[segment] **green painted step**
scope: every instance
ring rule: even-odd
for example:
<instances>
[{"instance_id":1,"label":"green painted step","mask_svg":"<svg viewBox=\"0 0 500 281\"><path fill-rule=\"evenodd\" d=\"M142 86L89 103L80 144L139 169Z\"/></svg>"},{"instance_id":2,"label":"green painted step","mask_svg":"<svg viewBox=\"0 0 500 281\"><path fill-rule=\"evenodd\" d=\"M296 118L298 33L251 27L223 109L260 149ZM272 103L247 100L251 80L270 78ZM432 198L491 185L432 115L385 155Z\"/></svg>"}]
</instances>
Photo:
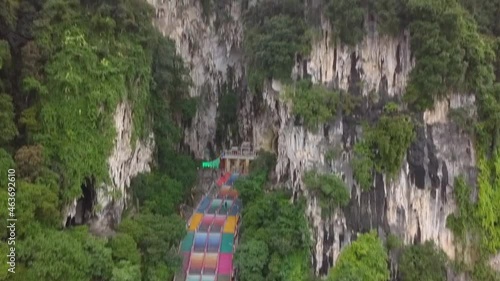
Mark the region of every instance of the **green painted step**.
<instances>
[{"instance_id":1,"label":"green painted step","mask_svg":"<svg viewBox=\"0 0 500 281\"><path fill-rule=\"evenodd\" d=\"M181 252L190 252L193 244L194 236L194 232L188 232L183 240L181 244Z\"/></svg>"},{"instance_id":2,"label":"green painted step","mask_svg":"<svg viewBox=\"0 0 500 281\"><path fill-rule=\"evenodd\" d=\"M221 253L232 253L233 251L234 239L234 235L229 233L225 233L222 235L221 248Z\"/></svg>"}]
</instances>

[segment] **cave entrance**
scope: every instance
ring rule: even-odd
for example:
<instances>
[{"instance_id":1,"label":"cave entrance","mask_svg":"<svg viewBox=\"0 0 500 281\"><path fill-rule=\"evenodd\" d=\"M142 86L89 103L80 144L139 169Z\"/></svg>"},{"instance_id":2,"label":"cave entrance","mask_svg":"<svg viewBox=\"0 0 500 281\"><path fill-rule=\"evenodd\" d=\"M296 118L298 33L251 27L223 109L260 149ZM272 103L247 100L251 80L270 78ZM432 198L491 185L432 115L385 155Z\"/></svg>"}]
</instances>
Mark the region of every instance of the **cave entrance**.
<instances>
[{"instance_id":1,"label":"cave entrance","mask_svg":"<svg viewBox=\"0 0 500 281\"><path fill-rule=\"evenodd\" d=\"M82 185L81 184L82 195L77 201L76 209L74 217L68 216L66 223L66 227L73 226L82 225L87 223L91 218L93 213L93 209L96 201L95 182L94 178L86 178Z\"/></svg>"}]
</instances>

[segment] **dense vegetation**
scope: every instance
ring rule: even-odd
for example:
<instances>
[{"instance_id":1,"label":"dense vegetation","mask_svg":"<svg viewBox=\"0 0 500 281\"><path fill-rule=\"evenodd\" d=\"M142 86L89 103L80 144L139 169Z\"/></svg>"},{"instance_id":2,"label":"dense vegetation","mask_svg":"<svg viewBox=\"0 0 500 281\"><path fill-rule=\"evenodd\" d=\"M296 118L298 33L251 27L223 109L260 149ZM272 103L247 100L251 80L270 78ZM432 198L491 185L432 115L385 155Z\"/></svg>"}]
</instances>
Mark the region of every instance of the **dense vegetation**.
<instances>
[{"instance_id":1,"label":"dense vegetation","mask_svg":"<svg viewBox=\"0 0 500 281\"><path fill-rule=\"evenodd\" d=\"M339 95L336 91L331 91L319 85L313 85L311 81L305 79L297 82L289 86L285 89L285 98L291 101L293 113L297 116L303 119L303 122L306 128L310 130L315 131L319 125L331 120L334 116L339 103Z\"/></svg>"},{"instance_id":2,"label":"dense vegetation","mask_svg":"<svg viewBox=\"0 0 500 281\"><path fill-rule=\"evenodd\" d=\"M460 109L450 112L452 120L458 122L464 131L473 136L478 160L477 202L473 204L461 181L457 181L456 194L460 210L448 219L448 225L457 235L457 243L465 237L474 237L466 242L474 249L477 262L475 268L484 268L485 259L500 250L500 169L500 151L498 141L500 134L500 27L498 19L500 12L500 1L440 0L436 1L418 0L358 0L354 1L338 0L324 0L324 11L332 26L331 36L334 41L352 46L360 43L373 26L383 35L400 36L406 29L410 33L412 56L415 60L404 97L405 106L410 112L401 113L391 104L386 107L383 114L365 123L362 139L354 146L353 170L355 179L365 191L373 186L374 172L386 174L390 178L396 176L407 151L415 137L413 117L420 115L422 111L433 108L436 101L446 100L452 92L476 96L477 115L465 113ZM306 17L292 8L283 9L281 4L288 1L259 1L257 7L250 9L245 26L249 32L245 42L252 47L246 51L252 71L247 75L250 80L258 73L259 81L271 77L285 81L289 100L293 103L293 113L302 119L306 128L313 130L330 119L335 113L337 100L319 86L313 86L307 81L297 81L290 83L290 71L294 57L306 54L306 48L263 48L267 45L280 46L280 40L259 41L254 38L255 26L263 26L270 22L271 15L294 15L297 21ZM477 280L488 280L488 276L472 273ZM306 34L315 27L307 26L308 31L304 31L300 22L300 34ZM292 30L297 27L280 27L275 30ZM256 65L269 62L258 72ZM295 42L303 42L290 35L289 40ZM345 106L341 96L342 108L351 106ZM267 34L263 29L258 34ZM277 51L288 50L276 55ZM287 58L278 60L273 58Z\"/></svg>"},{"instance_id":3,"label":"dense vegetation","mask_svg":"<svg viewBox=\"0 0 500 281\"><path fill-rule=\"evenodd\" d=\"M294 0L278 0L274 1L264 1L250 8L245 15L245 28L244 49L249 70L247 75L252 92L260 93L261 85L265 79L275 78L284 81L290 81L291 77L291 71L295 61L296 55L304 54L308 54L310 47L310 38L303 14L304 12L302 1Z\"/></svg>"},{"instance_id":4,"label":"dense vegetation","mask_svg":"<svg viewBox=\"0 0 500 281\"><path fill-rule=\"evenodd\" d=\"M391 177L395 176L399 170L408 149L415 137L414 126L411 119L406 115L398 112L396 104L388 103L384 110L385 112L373 126L365 126L363 139L355 145L353 164L354 177L364 190L371 188L372 178L372 172L373 168L378 172L386 174Z\"/></svg>"},{"instance_id":5,"label":"dense vegetation","mask_svg":"<svg viewBox=\"0 0 500 281\"><path fill-rule=\"evenodd\" d=\"M408 246L402 255L399 268L401 276L405 281L417 281L421 280L436 281L446 281L446 261L447 263L446 255L431 242L429 241L421 245L414 245Z\"/></svg>"},{"instance_id":6,"label":"dense vegetation","mask_svg":"<svg viewBox=\"0 0 500 281\"><path fill-rule=\"evenodd\" d=\"M268 179L268 173L275 164L271 154L263 154L252 166L251 173L248 177L237 181L235 186L241 194L244 203L244 207L242 216L241 239L235 255L235 264L238 268L238 280L247 281L272 280L284 280L305 281L310 280L312 273L309 259L311 242L308 224L305 215L305 207L302 201L291 203L289 196L281 192L275 191L266 191L265 186Z\"/></svg>"},{"instance_id":7,"label":"dense vegetation","mask_svg":"<svg viewBox=\"0 0 500 281\"><path fill-rule=\"evenodd\" d=\"M196 112L196 100L188 98L189 77L173 43L157 34L151 25L152 9L140 0L0 0L0 170L15 168L17 172L17 219L24 222L17 227L18 262L15 275L8 275L4 263L0 267L0 280L153 281L170 279L181 263L174 250L186 230L177 208L188 196L196 174L194 161L177 150L182 134L179 124L187 125ZM419 113L455 92L475 94L478 116L467 116L476 146L478 162L477 201L471 202L472 188L458 178L454 188L458 211L448 218L447 225L455 233L457 241L472 249L475 264L468 268L475 280L494 280L494 275L485 264L490 255L500 250L500 84L500 0L354 0L324 0L325 12L333 27L332 39L353 46L366 36L368 19L373 19L382 35L398 35L409 29L415 66L410 76L404 99L412 113ZM291 71L297 59L309 53L312 28L306 24L304 1L294 0L261 1L246 11L244 48L250 90L257 95L264 80L275 78L287 84L287 98L293 103L292 110L310 131L333 118L340 104L346 114L356 107L349 93L341 96L307 80L292 81ZM240 243L235 260L240 280L310 280L310 235L304 215L305 205L300 199L291 204L289 194L267 191L268 172L274 164L271 155L264 155L252 165L252 174L235 184L245 204ZM156 141L155 166L152 173L138 176L132 183L133 196L139 203L122 221L113 237L105 239L92 236L85 225L61 230L62 207L81 195L84 181L109 183L107 160L115 135L112 115L119 104L125 101L133 115L133 141L143 138L152 130ZM374 172L395 176L415 135L410 113L401 113L390 103L382 115L365 126L363 139L354 146L353 175L364 190L372 188ZM329 280L388 280L387 254L377 236L370 233L361 235L341 254ZM444 280L446 259L431 243L404 247L400 264L402 280ZM310 173L305 176L306 187L318 198L323 209L346 205L349 199L347 189L337 176ZM226 88L221 100L222 114L217 117L218 139L238 130L233 126L220 130L236 119L237 94ZM201 4L206 17L221 1L202 0ZM1 236L0 249L2 253L8 248L5 231ZM0 189L0 201L6 202L6 190ZM6 221L6 208L1 208L0 219ZM6 177L0 177L0 186L6 186ZM215 17L223 21L223 12Z\"/></svg>"},{"instance_id":8,"label":"dense vegetation","mask_svg":"<svg viewBox=\"0 0 500 281\"><path fill-rule=\"evenodd\" d=\"M315 171L307 171L304 176L304 182L307 189L311 191L313 195L315 195L318 200L322 210L324 210L329 214L337 207L344 207L348 204L350 197L349 191L343 181L337 175L327 174L319 174ZM322 214L326 214L325 212Z\"/></svg>"},{"instance_id":9,"label":"dense vegetation","mask_svg":"<svg viewBox=\"0 0 500 281\"><path fill-rule=\"evenodd\" d=\"M176 149L181 137L179 124L187 122L196 110L196 103L188 97L189 77L182 61L175 53L175 45L158 34L151 25L152 9L145 2L137 0L81 1L64 1L58 0L36 1L25 0L21 1L0 1L0 168L4 171L14 167L17 172L16 216L19 221L16 240L17 254L16 274L8 274L4 262L0 276L0 280L28 281L33 280L47 281L68 280L134 281L141 280L170 280L181 262L174 252L185 231L184 221L177 214L179 204L185 201L196 175L195 163L190 157L180 154ZM140 176L133 181L132 188L140 204L120 223L115 236L101 239L90 234L87 226L69 227L61 231L62 207L82 194L81 184L87 182L109 182L107 162L116 133L112 117L118 104L126 101L133 118L133 143L153 130L156 142L155 167L151 174ZM6 232L2 232L0 248L6 250ZM0 198L6 203L6 189L1 189ZM1 208L0 217L5 221L7 208ZM0 184L6 186L6 177L1 177Z\"/></svg>"},{"instance_id":10,"label":"dense vegetation","mask_svg":"<svg viewBox=\"0 0 500 281\"><path fill-rule=\"evenodd\" d=\"M382 243L377 236L375 232L362 234L350 245L345 248L338 258L336 265L330 273L328 281L385 281L389 279L389 270L387 266L388 256L386 251Z\"/></svg>"}]
</instances>

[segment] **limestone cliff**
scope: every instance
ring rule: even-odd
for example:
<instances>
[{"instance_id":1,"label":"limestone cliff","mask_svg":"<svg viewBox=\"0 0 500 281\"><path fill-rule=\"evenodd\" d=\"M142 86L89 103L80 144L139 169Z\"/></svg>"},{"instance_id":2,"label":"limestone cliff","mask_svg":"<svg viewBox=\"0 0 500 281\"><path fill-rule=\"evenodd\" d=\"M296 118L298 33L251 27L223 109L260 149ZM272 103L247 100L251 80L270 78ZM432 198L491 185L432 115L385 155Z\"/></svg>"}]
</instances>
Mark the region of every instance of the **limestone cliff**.
<instances>
[{"instance_id":1,"label":"limestone cliff","mask_svg":"<svg viewBox=\"0 0 500 281\"><path fill-rule=\"evenodd\" d=\"M122 213L126 206L131 178L142 172L149 172L153 154L154 142L154 136L151 134L146 140L136 140L134 144L132 142L132 132L133 128L132 115L132 111L128 102L122 102L117 107L114 114L114 123L116 130L116 135L113 150L108 158L109 176L110 181L109 184L95 183L90 181L85 184L92 185L87 194L84 189L83 197L76 200L66 208L64 222L73 220L77 224L89 222L93 231L97 233L105 234L112 226L120 221ZM86 209L86 204L92 209Z\"/></svg>"},{"instance_id":2,"label":"limestone cliff","mask_svg":"<svg viewBox=\"0 0 500 281\"><path fill-rule=\"evenodd\" d=\"M407 244L432 239L453 259L455 252L452 233L446 228L446 217L456 209L452 193L454 177L462 174L474 185L476 172L474 150L471 139L446 117L449 109L474 104L474 99L456 95L436 105L435 110L424 113L420 118L416 140L411 147L396 179L388 182L383 174L373 178L375 188L370 192L362 192L353 178L350 164L353 144L361 137L362 129L349 117L338 115L335 121L321 127L318 132L312 133L296 123L288 105L280 99L281 84L277 81L265 85L262 96L252 96L242 89L239 107L239 137L253 142L256 147L277 151L278 157L276 171L278 180L289 183L289 187L306 195L309 203L307 211L312 225L315 244L314 265L317 273L323 276L334 263L343 246L349 243L356 234L371 229L377 229L381 235L392 233L399 235ZM216 147L215 137L219 90L218 86L228 80L228 69L234 69L234 87L244 88L244 65L241 53L242 30L240 1L221 1L226 17L224 21L215 28L215 22L220 22L220 14L205 15L199 1L191 0L154 1L157 17L154 22L161 31L175 41L180 52L190 68L195 85L192 90L192 96L201 96L202 103L192 125L185 133L185 141L196 156L203 157L207 147ZM373 104L364 104L364 112L354 113L366 117L377 115L384 103L401 99L413 64L409 43L409 34L405 32L396 38L381 36L372 28L361 44L353 48L331 44L329 23L321 18L321 35L313 41L311 56L300 60L290 74L311 75L314 82L346 90L353 95L366 97L375 94ZM332 214L323 220L316 199L308 195L302 184L301 174L310 167L339 174L351 189L351 200L349 206ZM340 152L337 158L331 161L325 159L326 150L337 147Z\"/></svg>"}]
</instances>

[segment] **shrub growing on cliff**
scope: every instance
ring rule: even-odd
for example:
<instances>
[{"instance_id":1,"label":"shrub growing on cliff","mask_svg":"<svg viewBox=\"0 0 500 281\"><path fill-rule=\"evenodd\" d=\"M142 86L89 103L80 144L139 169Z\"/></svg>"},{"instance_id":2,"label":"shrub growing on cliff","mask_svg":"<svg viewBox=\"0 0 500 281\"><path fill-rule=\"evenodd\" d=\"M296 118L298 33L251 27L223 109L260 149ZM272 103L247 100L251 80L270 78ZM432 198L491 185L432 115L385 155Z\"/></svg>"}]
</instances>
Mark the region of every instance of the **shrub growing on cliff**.
<instances>
[{"instance_id":1,"label":"shrub growing on cliff","mask_svg":"<svg viewBox=\"0 0 500 281\"><path fill-rule=\"evenodd\" d=\"M415 1L408 1L408 9L411 19L410 27L411 37L411 46L416 58L416 64L410 75L410 80L405 97L418 111L432 107L434 99L441 99L447 96L450 92L458 90L469 92L488 87L493 79L491 66L494 56L491 44L477 32L477 25L473 20L455 0L426 1Z\"/></svg>"},{"instance_id":2,"label":"shrub growing on cliff","mask_svg":"<svg viewBox=\"0 0 500 281\"><path fill-rule=\"evenodd\" d=\"M370 168L373 165L378 172L385 173L391 177L395 176L399 170L402 162L409 147L415 137L414 126L410 118L407 116L386 110L386 114L382 115L375 125L369 127L365 127L365 132L364 139L356 144L354 149L355 153L355 157L353 164L355 177L365 189L369 186Z\"/></svg>"},{"instance_id":3,"label":"shrub growing on cliff","mask_svg":"<svg viewBox=\"0 0 500 281\"><path fill-rule=\"evenodd\" d=\"M245 18L245 29L244 48L245 54L249 67L248 78L252 90L259 89L264 79L273 78L285 81L289 81L296 54L308 54L310 47L310 37L307 32L308 28L301 16L303 5L294 0L289 0L285 1L264 1L248 11Z\"/></svg>"},{"instance_id":4,"label":"shrub growing on cliff","mask_svg":"<svg viewBox=\"0 0 500 281\"><path fill-rule=\"evenodd\" d=\"M385 281L389 279L389 275L390 273L387 264L388 257L385 249L375 232L370 232L372 233L361 234L358 239L344 249L341 253L334 268L330 273L328 279L330 281L342 281L346 280L365 281Z\"/></svg>"},{"instance_id":5,"label":"shrub growing on cliff","mask_svg":"<svg viewBox=\"0 0 500 281\"><path fill-rule=\"evenodd\" d=\"M447 227L452 230L455 236L460 239L464 239L466 231L472 227L475 222L473 218L475 210L474 206L470 200L471 190L465 181L463 177L458 177L455 179L453 191L457 207L455 214L450 214L447 219Z\"/></svg>"},{"instance_id":6,"label":"shrub growing on cliff","mask_svg":"<svg viewBox=\"0 0 500 281\"><path fill-rule=\"evenodd\" d=\"M327 15L331 22L334 31L333 38L338 39L342 42L348 45L355 45L361 41L365 34L364 23L365 9L363 9L361 0L329 0L327 10Z\"/></svg>"},{"instance_id":7,"label":"shrub growing on cliff","mask_svg":"<svg viewBox=\"0 0 500 281\"><path fill-rule=\"evenodd\" d=\"M396 35L403 29L402 19L401 15L405 7L405 2L396 0L377 0L373 1L353 0L326 0L326 15L329 19L332 26L332 36L334 40L348 45L353 46L361 42L366 34L365 23L366 16L368 16L376 21L379 32L383 34Z\"/></svg>"},{"instance_id":8,"label":"shrub growing on cliff","mask_svg":"<svg viewBox=\"0 0 500 281\"><path fill-rule=\"evenodd\" d=\"M310 130L317 130L318 126L332 119L336 113L339 102L339 92L331 91L320 85L313 85L310 80L301 80L286 88L285 93L285 98L291 101L293 105L292 106L293 113L303 119L304 125Z\"/></svg>"},{"instance_id":9,"label":"shrub growing on cliff","mask_svg":"<svg viewBox=\"0 0 500 281\"><path fill-rule=\"evenodd\" d=\"M330 213L334 207L343 207L347 205L349 201L350 195L346 186L342 180L336 175L332 174L319 174L315 171L307 171L304 176L304 182L307 188L316 196L319 201L320 205L323 210L328 210Z\"/></svg>"},{"instance_id":10,"label":"shrub growing on cliff","mask_svg":"<svg viewBox=\"0 0 500 281\"><path fill-rule=\"evenodd\" d=\"M399 268L400 269L401 277L406 281L418 281L422 280L435 281L446 281L446 255L439 249L435 246L433 242L429 241L421 245L413 245L408 247L404 252L402 256Z\"/></svg>"},{"instance_id":11,"label":"shrub growing on cliff","mask_svg":"<svg viewBox=\"0 0 500 281\"><path fill-rule=\"evenodd\" d=\"M293 273L296 273L297 268L288 266L295 261L288 257L293 257L302 262L306 261L311 243L309 230L305 214L304 202L291 203L289 197L280 192L271 192L244 207L243 212L241 231L241 242L239 246L243 250L238 250L235 256L236 263L240 263L245 259L259 253L263 254L267 252L268 254L251 261L257 267L251 270L245 264L244 271L238 273L241 280L302 280L309 275L309 268L304 269L300 267L299 273L307 276L297 276L293 279L290 279Z\"/></svg>"},{"instance_id":12,"label":"shrub growing on cliff","mask_svg":"<svg viewBox=\"0 0 500 281\"><path fill-rule=\"evenodd\" d=\"M371 151L369 147L366 142L362 141L354 146L354 156L352 160L353 176L363 190L368 191L371 187L373 180L373 171L374 165L373 161L371 157Z\"/></svg>"}]
</instances>

